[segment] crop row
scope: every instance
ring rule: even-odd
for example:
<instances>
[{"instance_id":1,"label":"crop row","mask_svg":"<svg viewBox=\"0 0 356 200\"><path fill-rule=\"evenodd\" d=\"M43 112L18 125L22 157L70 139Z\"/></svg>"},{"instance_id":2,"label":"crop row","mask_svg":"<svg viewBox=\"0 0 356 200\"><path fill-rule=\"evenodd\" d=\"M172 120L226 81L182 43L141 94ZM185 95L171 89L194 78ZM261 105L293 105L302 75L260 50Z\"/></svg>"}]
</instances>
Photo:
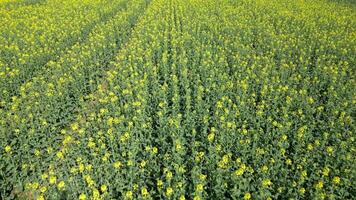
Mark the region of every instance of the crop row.
<instances>
[{"instance_id":1,"label":"crop row","mask_svg":"<svg viewBox=\"0 0 356 200\"><path fill-rule=\"evenodd\" d=\"M101 76L101 72L107 68L110 64L110 60L130 36L131 29L135 24L138 17L146 5L146 1L129 1L125 7L108 21L95 26L86 40L73 46L55 62L49 62L35 77L20 86L20 93L19 97L14 97L8 110L4 109L1 112L1 138L3 144L8 143L12 146L20 145L18 149L12 154L11 165L6 162L1 162L1 169L6 175L13 174L12 181L14 183L25 178L29 178L36 167L41 168L43 163L39 163L33 159L33 152L38 149L42 149L44 145L48 145L60 137L55 133L63 124L67 122L76 111L76 104L80 101L79 97L84 94L97 84L96 81ZM2 188L4 193L13 187L6 179L2 184ZM21 169L22 173L16 171ZM24 163L19 165L15 163Z\"/></svg>"}]
</instances>

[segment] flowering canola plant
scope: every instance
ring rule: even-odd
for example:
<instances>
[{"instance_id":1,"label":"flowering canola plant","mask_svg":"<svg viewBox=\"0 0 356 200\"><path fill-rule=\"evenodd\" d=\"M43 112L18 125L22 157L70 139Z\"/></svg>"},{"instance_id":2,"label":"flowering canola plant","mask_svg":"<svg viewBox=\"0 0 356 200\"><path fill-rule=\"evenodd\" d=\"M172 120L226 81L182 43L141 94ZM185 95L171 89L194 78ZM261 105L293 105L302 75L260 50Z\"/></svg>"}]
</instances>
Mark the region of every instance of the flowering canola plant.
<instances>
[{"instance_id":1,"label":"flowering canola plant","mask_svg":"<svg viewBox=\"0 0 356 200\"><path fill-rule=\"evenodd\" d=\"M195 199L356 199L356 157L355 124L356 8L346 1L221 0L208 0L54 0L42 1L0 0L0 24L6 28L0 30L0 198L8 199Z\"/></svg>"}]
</instances>

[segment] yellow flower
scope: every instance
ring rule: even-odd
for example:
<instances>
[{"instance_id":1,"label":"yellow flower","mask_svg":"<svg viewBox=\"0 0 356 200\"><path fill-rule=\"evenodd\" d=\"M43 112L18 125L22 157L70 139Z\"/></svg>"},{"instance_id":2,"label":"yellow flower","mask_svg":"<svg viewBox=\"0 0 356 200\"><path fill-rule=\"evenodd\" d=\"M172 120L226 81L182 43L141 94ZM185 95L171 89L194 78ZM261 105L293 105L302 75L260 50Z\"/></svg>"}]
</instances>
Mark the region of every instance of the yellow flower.
<instances>
[{"instance_id":1,"label":"yellow flower","mask_svg":"<svg viewBox=\"0 0 356 200\"><path fill-rule=\"evenodd\" d=\"M52 147L48 147L47 150L48 153L52 153L53 149Z\"/></svg>"},{"instance_id":2,"label":"yellow flower","mask_svg":"<svg viewBox=\"0 0 356 200\"><path fill-rule=\"evenodd\" d=\"M200 173L199 178L202 182L203 181L206 179L207 175L201 174Z\"/></svg>"},{"instance_id":3,"label":"yellow flower","mask_svg":"<svg viewBox=\"0 0 356 200\"><path fill-rule=\"evenodd\" d=\"M182 182L178 182L177 185L178 188L182 188L184 183Z\"/></svg>"},{"instance_id":4,"label":"yellow flower","mask_svg":"<svg viewBox=\"0 0 356 200\"><path fill-rule=\"evenodd\" d=\"M222 169L229 167L227 166L229 162L229 155L225 155L222 157L222 161L221 159L218 164L219 168L224 168Z\"/></svg>"},{"instance_id":5,"label":"yellow flower","mask_svg":"<svg viewBox=\"0 0 356 200\"><path fill-rule=\"evenodd\" d=\"M146 166L146 161L144 160L142 160L140 164L140 167L143 168Z\"/></svg>"},{"instance_id":6,"label":"yellow flower","mask_svg":"<svg viewBox=\"0 0 356 200\"><path fill-rule=\"evenodd\" d=\"M224 155L222 159L223 164L224 163L228 163L229 161L229 155Z\"/></svg>"},{"instance_id":7,"label":"yellow flower","mask_svg":"<svg viewBox=\"0 0 356 200\"><path fill-rule=\"evenodd\" d=\"M79 171L82 172L83 172L85 168L84 164L80 163L82 164L79 164Z\"/></svg>"},{"instance_id":8,"label":"yellow flower","mask_svg":"<svg viewBox=\"0 0 356 200\"><path fill-rule=\"evenodd\" d=\"M245 192L244 199L245 200L250 200L251 199L251 195L248 191L246 194Z\"/></svg>"},{"instance_id":9,"label":"yellow flower","mask_svg":"<svg viewBox=\"0 0 356 200\"><path fill-rule=\"evenodd\" d=\"M49 174L45 173L41 175L41 179L43 180L46 180L48 177L48 175Z\"/></svg>"},{"instance_id":10,"label":"yellow flower","mask_svg":"<svg viewBox=\"0 0 356 200\"><path fill-rule=\"evenodd\" d=\"M199 184L196 186L196 190L199 192L202 192L204 188L204 185L203 184Z\"/></svg>"},{"instance_id":11,"label":"yellow flower","mask_svg":"<svg viewBox=\"0 0 356 200\"><path fill-rule=\"evenodd\" d=\"M333 183L336 184L340 184L341 179L339 178L341 177L335 176L333 179Z\"/></svg>"},{"instance_id":12,"label":"yellow flower","mask_svg":"<svg viewBox=\"0 0 356 200\"><path fill-rule=\"evenodd\" d=\"M71 129L74 131L78 130L79 126L79 124L78 123L75 123L71 124Z\"/></svg>"},{"instance_id":13,"label":"yellow flower","mask_svg":"<svg viewBox=\"0 0 356 200\"><path fill-rule=\"evenodd\" d=\"M169 187L166 189L166 194L168 197L172 195L173 191L173 188Z\"/></svg>"},{"instance_id":14,"label":"yellow flower","mask_svg":"<svg viewBox=\"0 0 356 200\"><path fill-rule=\"evenodd\" d=\"M302 194L306 193L305 192L305 187L304 189L303 187L299 189L299 192Z\"/></svg>"},{"instance_id":15,"label":"yellow flower","mask_svg":"<svg viewBox=\"0 0 356 200\"><path fill-rule=\"evenodd\" d=\"M142 188L141 189L141 194L143 197L147 197L149 195L148 190L144 187Z\"/></svg>"},{"instance_id":16,"label":"yellow flower","mask_svg":"<svg viewBox=\"0 0 356 200\"><path fill-rule=\"evenodd\" d=\"M235 175L237 176L241 176L244 172L245 171L244 168L241 167L235 171Z\"/></svg>"},{"instance_id":17,"label":"yellow flower","mask_svg":"<svg viewBox=\"0 0 356 200\"><path fill-rule=\"evenodd\" d=\"M108 162L108 158L105 154L102 158L102 161L106 162L107 160Z\"/></svg>"},{"instance_id":18,"label":"yellow flower","mask_svg":"<svg viewBox=\"0 0 356 200\"><path fill-rule=\"evenodd\" d=\"M113 117L109 117L107 121L107 125L110 126L114 125L113 124L114 118Z\"/></svg>"},{"instance_id":19,"label":"yellow flower","mask_svg":"<svg viewBox=\"0 0 356 200\"><path fill-rule=\"evenodd\" d=\"M302 138L304 136L306 129L307 131L307 126L303 126L301 127L297 130L297 134L299 138Z\"/></svg>"},{"instance_id":20,"label":"yellow flower","mask_svg":"<svg viewBox=\"0 0 356 200\"><path fill-rule=\"evenodd\" d=\"M40 193L45 193L47 190L46 186L42 186L44 187L41 187L40 191L42 192Z\"/></svg>"},{"instance_id":21,"label":"yellow flower","mask_svg":"<svg viewBox=\"0 0 356 200\"><path fill-rule=\"evenodd\" d=\"M301 175L302 177L306 177L307 175L307 171L305 170L303 171L302 171Z\"/></svg>"},{"instance_id":22,"label":"yellow flower","mask_svg":"<svg viewBox=\"0 0 356 200\"><path fill-rule=\"evenodd\" d=\"M287 140L288 136L284 134L282 135L282 139L283 141Z\"/></svg>"},{"instance_id":23,"label":"yellow flower","mask_svg":"<svg viewBox=\"0 0 356 200\"><path fill-rule=\"evenodd\" d=\"M39 186L39 183L35 182L32 184L32 189L36 190Z\"/></svg>"},{"instance_id":24,"label":"yellow flower","mask_svg":"<svg viewBox=\"0 0 356 200\"><path fill-rule=\"evenodd\" d=\"M315 145L319 146L320 144L320 139L319 141L318 139L314 141Z\"/></svg>"},{"instance_id":25,"label":"yellow flower","mask_svg":"<svg viewBox=\"0 0 356 200\"><path fill-rule=\"evenodd\" d=\"M56 156L61 159L65 158L64 157L62 152L60 151L56 153Z\"/></svg>"},{"instance_id":26,"label":"yellow flower","mask_svg":"<svg viewBox=\"0 0 356 200\"><path fill-rule=\"evenodd\" d=\"M157 147L153 147L152 150L153 153L156 154L158 153L158 148Z\"/></svg>"},{"instance_id":27,"label":"yellow flower","mask_svg":"<svg viewBox=\"0 0 356 200\"><path fill-rule=\"evenodd\" d=\"M58 185L57 186L59 190L62 190L65 186L65 182L64 181L60 181Z\"/></svg>"},{"instance_id":28,"label":"yellow flower","mask_svg":"<svg viewBox=\"0 0 356 200\"><path fill-rule=\"evenodd\" d=\"M83 135L85 131L86 130L82 128L80 129L79 129L78 133L81 135Z\"/></svg>"},{"instance_id":29,"label":"yellow flower","mask_svg":"<svg viewBox=\"0 0 356 200\"><path fill-rule=\"evenodd\" d=\"M316 189L322 189L323 187L323 181L319 181L316 185L316 187L315 185Z\"/></svg>"},{"instance_id":30,"label":"yellow flower","mask_svg":"<svg viewBox=\"0 0 356 200\"><path fill-rule=\"evenodd\" d=\"M186 170L185 171L185 166L180 166L179 165L178 172L183 174Z\"/></svg>"},{"instance_id":31,"label":"yellow flower","mask_svg":"<svg viewBox=\"0 0 356 200\"><path fill-rule=\"evenodd\" d=\"M93 199L99 199L100 195L99 191L97 189L93 189Z\"/></svg>"},{"instance_id":32,"label":"yellow flower","mask_svg":"<svg viewBox=\"0 0 356 200\"><path fill-rule=\"evenodd\" d=\"M241 158L240 157L236 158L236 161L235 162L239 164L242 162Z\"/></svg>"},{"instance_id":33,"label":"yellow flower","mask_svg":"<svg viewBox=\"0 0 356 200\"><path fill-rule=\"evenodd\" d=\"M90 163L89 165L86 166L86 170L91 171L93 167Z\"/></svg>"},{"instance_id":34,"label":"yellow flower","mask_svg":"<svg viewBox=\"0 0 356 200\"><path fill-rule=\"evenodd\" d=\"M106 109L102 108L101 110L100 108L100 113L103 114L107 113L109 111Z\"/></svg>"},{"instance_id":35,"label":"yellow flower","mask_svg":"<svg viewBox=\"0 0 356 200\"><path fill-rule=\"evenodd\" d=\"M56 182L56 177L55 176L51 176L49 180L50 185L51 184L55 184Z\"/></svg>"},{"instance_id":36,"label":"yellow flower","mask_svg":"<svg viewBox=\"0 0 356 200\"><path fill-rule=\"evenodd\" d=\"M151 148L150 146L145 146L145 151L148 152L152 149Z\"/></svg>"},{"instance_id":37,"label":"yellow flower","mask_svg":"<svg viewBox=\"0 0 356 200\"><path fill-rule=\"evenodd\" d=\"M182 148L181 144L179 143L177 143L176 146L177 151L179 152Z\"/></svg>"},{"instance_id":38,"label":"yellow flower","mask_svg":"<svg viewBox=\"0 0 356 200\"><path fill-rule=\"evenodd\" d=\"M183 195L181 195L179 199L180 200L185 200L185 196Z\"/></svg>"},{"instance_id":39,"label":"yellow flower","mask_svg":"<svg viewBox=\"0 0 356 200\"><path fill-rule=\"evenodd\" d=\"M278 126L278 122L277 121L273 121L272 124L273 126L277 127Z\"/></svg>"},{"instance_id":40,"label":"yellow flower","mask_svg":"<svg viewBox=\"0 0 356 200\"><path fill-rule=\"evenodd\" d=\"M264 179L262 182L263 187L267 187L271 185L272 185L272 183L270 179Z\"/></svg>"},{"instance_id":41,"label":"yellow flower","mask_svg":"<svg viewBox=\"0 0 356 200\"><path fill-rule=\"evenodd\" d=\"M324 168L322 173L324 177L325 176L329 176L330 170L331 169L327 167L325 168Z\"/></svg>"},{"instance_id":42,"label":"yellow flower","mask_svg":"<svg viewBox=\"0 0 356 200\"><path fill-rule=\"evenodd\" d=\"M287 159L286 162L287 165L292 165L292 160L291 159Z\"/></svg>"},{"instance_id":43,"label":"yellow flower","mask_svg":"<svg viewBox=\"0 0 356 200\"><path fill-rule=\"evenodd\" d=\"M91 141L89 141L87 146L90 148L94 148L96 146L95 142Z\"/></svg>"},{"instance_id":44,"label":"yellow flower","mask_svg":"<svg viewBox=\"0 0 356 200\"><path fill-rule=\"evenodd\" d=\"M128 166L133 166L134 162L132 160L128 160L127 165Z\"/></svg>"},{"instance_id":45,"label":"yellow flower","mask_svg":"<svg viewBox=\"0 0 356 200\"><path fill-rule=\"evenodd\" d=\"M89 176L91 175L85 175L84 178L87 183L89 186L93 186L95 184L94 180L91 180L93 179Z\"/></svg>"},{"instance_id":46,"label":"yellow flower","mask_svg":"<svg viewBox=\"0 0 356 200\"><path fill-rule=\"evenodd\" d=\"M201 161L204 157L205 153L202 151L201 152L197 152L199 153L195 156L195 159L197 162Z\"/></svg>"},{"instance_id":47,"label":"yellow flower","mask_svg":"<svg viewBox=\"0 0 356 200\"><path fill-rule=\"evenodd\" d=\"M211 142L214 140L215 136L215 134L214 133L210 133L208 136L208 141Z\"/></svg>"},{"instance_id":48,"label":"yellow flower","mask_svg":"<svg viewBox=\"0 0 356 200\"><path fill-rule=\"evenodd\" d=\"M86 199L86 195L82 193L81 195L80 193L79 200L85 200Z\"/></svg>"},{"instance_id":49,"label":"yellow flower","mask_svg":"<svg viewBox=\"0 0 356 200\"><path fill-rule=\"evenodd\" d=\"M102 188L100 188L102 192L106 192L107 190L107 186L105 184L100 187Z\"/></svg>"},{"instance_id":50,"label":"yellow flower","mask_svg":"<svg viewBox=\"0 0 356 200\"><path fill-rule=\"evenodd\" d=\"M268 166L264 165L262 168L263 173L264 172L267 172L268 170Z\"/></svg>"},{"instance_id":51,"label":"yellow flower","mask_svg":"<svg viewBox=\"0 0 356 200\"><path fill-rule=\"evenodd\" d=\"M120 141L123 142L127 141L129 139L130 135L128 132L125 132L124 134L120 136Z\"/></svg>"},{"instance_id":52,"label":"yellow flower","mask_svg":"<svg viewBox=\"0 0 356 200\"><path fill-rule=\"evenodd\" d=\"M132 191L127 191L125 195L126 198L128 199L132 199L133 198L133 194Z\"/></svg>"},{"instance_id":53,"label":"yellow flower","mask_svg":"<svg viewBox=\"0 0 356 200\"><path fill-rule=\"evenodd\" d=\"M122 164L120 161L118 161L113 164L114 168L118 169L121 168Z\"/></svg>"},{"instance_id":54,"label":"yellow flower","mask_svg":"<svg viewBox=\"0 0 356 200\"><path fill-rule=\"evenodd\" d=\"M5 152L7 153L11 152L12 148L11 150L11 146L7 145L5 148Z\"/></svg>"},{"instance_id":55,"label":"yellow flower","mask_svg":"<svg viewBox=\"0 0 356 200\"><path fill-rule=\"evenodd\" d=\"M66 136L62 143L64 144L62 145L66 145L72 142L72 137L68 135L69 136Z\"/></svg>"},{"instance_id":56,"label":"yellow flower","mask_svg":"<svg viewBox=\"0 0 356 200\"><path fill-rule=\"evenodd\" d=\"M161 180L157 180L157 187L160 188L163 186L163 181Z\"/></svg>"},{"instance_id":57,"label":"yellow flower","mask_svg":"<svg viewBox=\"0 0 356 200\"><path fill-rule=\"evenodd\" d=\"M40 156L41 152L40 154L40 151L36 149L34 152L35 156Z\"/></svg>"},{"instance_id":58,"label":"yellow flower","mask_svg":"<svg viewBox=\"0 0 356 200\"><path fill-rule=\"evenodd\" d=\"M135 101L134 103L133 101L133 106L137 107L141 106L141 102L139 101Z\"/></svg>"},{"instance_id":59,"label":"yellow flower","mask_svg":"<svg viewBox=\"0 0 356 200\"><path fill-rule=\"evenodd\" d=\"M192 199L195 200L199 200L202 199L198 196L196 196Z\"/></svg>"},{"instance_id":60,"label":"yellow flower","mask_svg":"<svg viewBox=\"0 0 356 200\"><path fill-rule=\"evenodd\" d=\"M37 197L37 200L45 200L44 196L42 195L41 195Z\"/></svg>"},{"instance_id":61,"label":"yellow flower","mask_svg":"<svg viewBox=\"0 0 356 200\"><path fill-rule=\"evenodd\" d=\"M216 151L219 152L221 151L221 145L219 144L218 143L215 147Z\"/></svg>"},{"instance_id":62,"label":"yellow flower","mask_svg":"<svg viewBox=\"0 0 356 200\"><path fill-rule=\"evenodd\" d=\"M170 180L173 176L172 172L168 171L166 174L168 180Z\"/></svg>"}]
</instances>

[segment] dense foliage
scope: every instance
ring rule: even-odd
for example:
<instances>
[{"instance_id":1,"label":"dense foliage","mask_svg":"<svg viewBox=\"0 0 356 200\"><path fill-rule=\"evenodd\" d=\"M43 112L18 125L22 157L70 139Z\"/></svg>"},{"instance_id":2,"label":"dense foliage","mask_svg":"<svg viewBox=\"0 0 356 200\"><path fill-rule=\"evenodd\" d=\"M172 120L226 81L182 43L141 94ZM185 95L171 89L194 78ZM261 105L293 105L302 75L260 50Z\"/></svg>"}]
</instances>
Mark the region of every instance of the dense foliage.
<instances>
[{"instance_id":1,"label":"dense foliage","mask_svg":"<svg viewBox=\"0 0 356 200\"><path fill-rule=\"evenodd\" d=\"M0 198L8 199L228 199L356 199L356 128L355 124L356 84L355 80L356 52L356 9L344 3L321 0L310 1L298 0L220 0L60 0L35 1L5 0L0 2L0 36Z\"/></svg>"}]
</instances>

